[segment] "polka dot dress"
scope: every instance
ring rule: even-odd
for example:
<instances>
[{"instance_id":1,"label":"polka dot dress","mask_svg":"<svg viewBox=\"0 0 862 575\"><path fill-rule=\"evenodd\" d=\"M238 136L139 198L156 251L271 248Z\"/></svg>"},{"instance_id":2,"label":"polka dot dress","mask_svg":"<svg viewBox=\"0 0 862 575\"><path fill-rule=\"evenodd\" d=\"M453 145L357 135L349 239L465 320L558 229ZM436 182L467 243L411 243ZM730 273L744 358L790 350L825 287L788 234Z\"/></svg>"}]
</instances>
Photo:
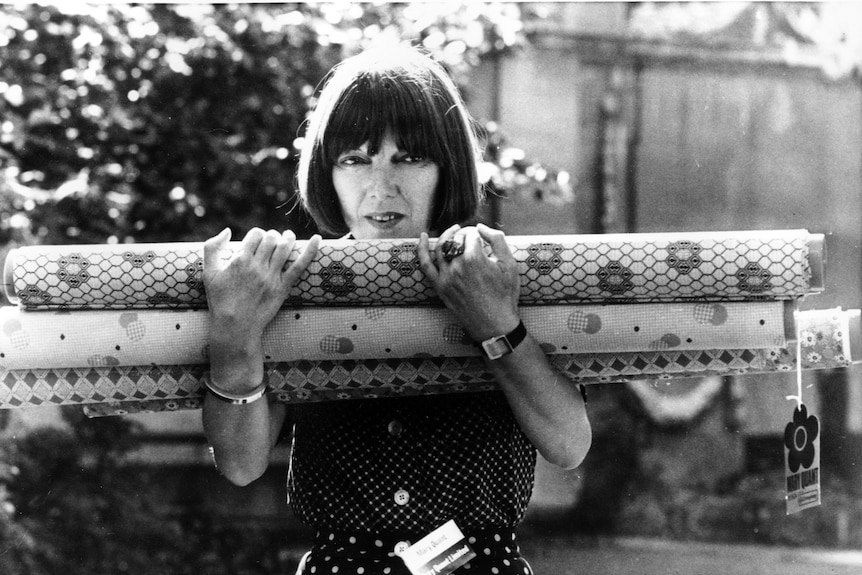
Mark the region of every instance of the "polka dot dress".
<instances>
[{"instance_id":1,"label":"polka dot dress","mask_svg":"<svg viewBox=\"0 0 862 575\"><path fill-rule=\"evenodd\" d=\"M477 538L476 558L457 572L529 574L529 568L519 554L512 530L523 517L532 491L537 453L518 426L502 393L485 392L443 396L314 403L292 409L295 426L288 489L290 503L300 520L318 529L318 537L301 573L408 573L395 551L396 544L420 539L452 518L466 536Z\"/></svg>"},{"instance_id":2,"label":"polka dot dress","mask_svg":"<svg viewBox=\"0 0 862 575\"><path fill-rule=\"evenodd\" d=\"M316 534L314 549L304 556L296 575L410 575L409 571L399 556L399 549L420 538L403 540L404 535L392 535L370 534L362 535L323 531ZM532 575L532 570L526 560L521 556L515 535L509 528L478 530L464 535L476 556L455 572L467 575Z\"/></svg>"}]
</instances>

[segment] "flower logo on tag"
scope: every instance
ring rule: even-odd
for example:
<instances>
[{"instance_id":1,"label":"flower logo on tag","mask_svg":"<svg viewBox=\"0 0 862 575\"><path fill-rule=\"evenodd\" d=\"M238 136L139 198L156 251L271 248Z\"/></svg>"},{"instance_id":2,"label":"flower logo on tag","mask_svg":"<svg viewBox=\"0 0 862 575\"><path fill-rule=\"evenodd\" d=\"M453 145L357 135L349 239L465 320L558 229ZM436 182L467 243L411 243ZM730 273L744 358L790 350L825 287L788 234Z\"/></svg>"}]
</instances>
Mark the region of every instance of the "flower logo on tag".
<instances>
[{"instance_id":1,"label":"flower logo on tag","mask_svg":"<svg viewBox=\"0 0 862 575\"><path fill-rule=\"evenodd\" d=\"M819 433L819 423L817 417L813 415L808 415L806 406L803 404L794 411L792 421L786 425L784 436L784 443L788 451L788 467L792 473L797 473L801 467L808 469L813 465L815 458L815 440Z\"/></svg>"}]
</instances>

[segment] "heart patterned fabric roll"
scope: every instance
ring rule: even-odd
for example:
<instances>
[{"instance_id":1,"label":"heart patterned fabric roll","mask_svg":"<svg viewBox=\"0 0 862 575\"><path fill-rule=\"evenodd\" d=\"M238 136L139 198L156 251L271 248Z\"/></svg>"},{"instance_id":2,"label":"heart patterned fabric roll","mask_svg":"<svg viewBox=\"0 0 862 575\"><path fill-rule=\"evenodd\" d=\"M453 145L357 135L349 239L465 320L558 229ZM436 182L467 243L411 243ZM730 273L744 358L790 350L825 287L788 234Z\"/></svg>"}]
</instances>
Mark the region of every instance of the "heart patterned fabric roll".
<instances>
[{"instance_id":1,"label":"heart patterned fabric roll","mask_svg":"<svg viewBox=\"0 0 862 575\"><path fill-rule=\"evenodd\" d=\"M795 299L822 290L823 236L802 230L754 231L647 234L533 236L514 236L506 238L521 273L521 304L701 301L738 301L754 299ZM6 260L4 281L9 300L29 310L200 308L207 306L202 281L202 243L167 243L163 244L32 246L12 250ZM374 306L440 304L420 269L415 239L362 241L330 240L322 242L318 255L301 278L285 305L370 305ZM240 245L232 242L223 257L229 257ZM294 259L306 242L299 241L295 248Z\"/></svg>"},{"instance_id":2,"label":"heart patterned fabric roll","mask_svg":"<svg viewBox=\"0 0 862 575\"><path fill-rule=\"evenodd\" d=\"M787 301L643 304L639 305L589 305L523 306L519 312L529 332L540 342L547 353L605 353L634 351L782 347L794 336L791 304ZM9 306L0 308L0 369L14 369L164 365L184 365L208 363L209 313L205 310L78 311L33 313ZM481 355L448 309L435 307L364 307L307 307L281 311L263 333L263 350L268 361L410 358L418 355L458 357Z\"/></svg>"}]
</instances>

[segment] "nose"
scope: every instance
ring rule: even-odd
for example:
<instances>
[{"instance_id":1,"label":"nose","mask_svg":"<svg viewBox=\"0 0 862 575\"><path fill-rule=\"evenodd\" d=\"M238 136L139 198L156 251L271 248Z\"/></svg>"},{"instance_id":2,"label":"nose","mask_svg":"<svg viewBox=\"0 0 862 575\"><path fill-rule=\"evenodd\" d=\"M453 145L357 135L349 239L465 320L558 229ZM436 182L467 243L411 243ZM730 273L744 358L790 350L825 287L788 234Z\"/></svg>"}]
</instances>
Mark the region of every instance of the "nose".
<instances>
[{"instance_id":1,"label":"nose","mask_svg":"<svg viewBox=\"0 0 862 575\"><path fill-rule=\"evenodd\" d=\"M381 162L373 167L371 177L369 183L369 194L381 199L395 196L399 193L400 189L393 166L387 162Z\"/></svg>"}]
</instances>

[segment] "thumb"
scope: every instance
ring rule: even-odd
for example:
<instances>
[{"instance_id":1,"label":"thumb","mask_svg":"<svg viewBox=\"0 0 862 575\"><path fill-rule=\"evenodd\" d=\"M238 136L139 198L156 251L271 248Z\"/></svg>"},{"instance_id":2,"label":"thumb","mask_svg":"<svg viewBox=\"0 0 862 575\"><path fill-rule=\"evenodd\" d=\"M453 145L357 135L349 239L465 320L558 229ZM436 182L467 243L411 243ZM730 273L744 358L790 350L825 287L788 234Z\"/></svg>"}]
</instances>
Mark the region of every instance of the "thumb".
<instances>
[{"instance_id":1,"label":"thumb","mask_svg":"<svg viewBox=\"0 0 862 575\"><path fill-rule=\"evenodd\" d=\"M218 269L219 259L220 252L225 248L231 237L232 233L228 226L217 235L207 240L204 244L204 269L213 271Z\"/></svg>"}]
</instances>

